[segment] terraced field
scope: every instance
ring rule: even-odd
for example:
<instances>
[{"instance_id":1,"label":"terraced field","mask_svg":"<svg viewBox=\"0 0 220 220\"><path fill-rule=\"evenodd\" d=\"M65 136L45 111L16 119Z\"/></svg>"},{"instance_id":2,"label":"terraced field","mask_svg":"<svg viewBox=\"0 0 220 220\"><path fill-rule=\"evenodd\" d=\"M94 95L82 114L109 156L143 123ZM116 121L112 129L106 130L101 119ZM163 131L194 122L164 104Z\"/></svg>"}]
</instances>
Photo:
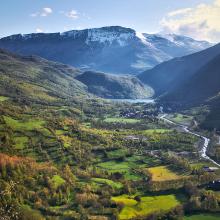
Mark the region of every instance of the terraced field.
<instances>
[{"instance_id":1,"label":"terraced field","mask_svg":"<svg viewBox=\"0 0 220 220\"><path fill-rule=\"evenodd\" d=\"M108 179L98 178L92 178L91 181L97 183L95 184L104 185L108 185L115 189L119 189L123 188L123 184L122 183L113 181Z\"/></svg>"},{"instance_id":2,"label":"terraced field","mask_svg":"<svg viewBox=\"0 0 220 220\"><path fill-rule=\"evenodd\" d=\"M184 178L185 178L188 176L180 175L170 170L168 166L158 166L156 167L148 168L148 170L152 175L152 181L163 181L172 180L176 180Z\"/></svg>"},{"instance_id":3,"label":"terraced field","mask_svg":"<svg viewBox=\"0 0 220 220\"><path fill-rule=\"evenodd\" d=\"M181 204L181 201L173 194L169 195L153 196L142 196L140 197L140 201L135 200L135 196L132 196L124 195L116 197L112 197L112 200L119 204L120 203L124 205L124 206L120 213L118 217L120 220L131 219L135 217L142 217L158 211L167 211L175 207L180 204Z\"/></svg>"},{"instance_id":4,"label":"terraced field","mask_svg":"<svg viewBox=\"0 0 220 220\"><path fill-rule=\"evenodd\" d=\"M108 117L110 118L106 118L104 121L104 122L111 123L136 123L140 121L141 120L128 118L117 117L119 118L114 118Z\"/></svg>"},{"instance_id":5,"label":"terraced field","mask_svg":"<svg viewBox=\"0 0 220 220\"><path fill-rule=\"evenodd\" d=\"M125 156L125 151L121 149L121 150L113 151L109 151L111 152L107 153L108 157L110 154L110 160L103 162L97 164L98 167L109 172L110 173L115 173L117 172L123 174L126 180L131 180L135 181L137 180L141 180L145 177L142 173L142 175L137 171L153 165L157 165L161 163L161 161L155 158L139 155ZM123 160L117 160L117 156L118 157L124 156Z\"/></svg>"}]
</instances>

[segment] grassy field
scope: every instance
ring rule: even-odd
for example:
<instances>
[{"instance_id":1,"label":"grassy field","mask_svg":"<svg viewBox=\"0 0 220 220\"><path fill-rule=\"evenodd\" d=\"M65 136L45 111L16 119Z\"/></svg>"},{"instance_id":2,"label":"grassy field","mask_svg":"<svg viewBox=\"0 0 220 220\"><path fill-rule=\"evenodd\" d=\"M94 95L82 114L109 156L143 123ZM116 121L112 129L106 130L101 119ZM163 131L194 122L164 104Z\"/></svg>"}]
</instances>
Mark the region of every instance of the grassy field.
<instances>
[{"instance_id":1,"label":"grassy field","mask_svg":"<svg viewBox=\"0 0 220 220\"><path fill-rule=\"evenodd\" d=\"M23 130L28 131L30 130L41 129L45 123L43 120L38 120L22 121L16 120L10 117L6 116L4 116L4 121L5 119L6 124L14 130L19 130L17 131Z\"/></svg>"},{"instance_id":2,"label":"grassy field","mask_svg":"<svg viewBox=\"0 0 220 220\"><path fill-rule=\"evenodd\" d=\"M51 133L48 129L44 127L46 122L43 120L38 119L34 119L28 120L29 119L21 120L17 120L11 117L5 116L3 116L5 122L13 131L22 132L32 131L36 131L36 130L42 133L42 134L46 136L50 136L51 134Z\"/></svg>"},{"instance_id":3,"label":"grassy field","mask_svg":"<svg viewBox=\"0 0 220 220\"><path fill-rule=\"evenodd\" d=\"M172 131L169 129L149 129L144 131L143 130L143 134L150 135L157 133L161 134L164 133Z\"/></svg>"},{"instance_id":4,"label":"grassy field","mask_svg":"<svg viewBox=\"0 0 220 220\"><path fill-rule=\"evenodd\" d=\"M177 123L184 124L190 124L193 119L193 117L191 116L180 114L172 114L174 115L169 115L168 118Z\"/></svg>"},{"instance_id":5,"label":"grassy field","mask_svg":"<svg viewBox=\"0 0 220 220\"><path fill-rule=\"evenodd\" d=\"M108 118L104 119L104 122L111 123L136 123L140 121L141 120L136 119L124 118L121 117L117 118Z\"/></svg>"},{"instance_id":6,"label":"grassy field","mask_svg":"<svg viewBox=\"0 0 220 220\"><path fill-rule=\"evenodd\" d=\"M22 137L15 137L14 139L15 145L15 149L21 150L27 145L28 141L28 137L24 137L26 136Z\"/></svg>"},{"instance_id":7,"label":"grassy field","mask_svg":"<svg viewBox=\"0 0 220 220\"><path fill-rule=\"evenodd\" d=\"M92 178L91 180L96 183L99 184L103 185L104 184L108 185L115 189L121 189L123 186L123 184L119 182L115 182L111 180L107 179L99 178Z\"/></svg>"},{"instance_id":8,"label":"grassy field","mask_svg":"<svg viewBox=\"0 0 220 220\"><path fill-rule=\"evenodd\" d=\"M128 180L139 180L143 178L143 177L139 175L132 170L136 169L145 168L149 166L160 164L160 161L150 157L148 159L146 156L134 155L130 156L132 157L125 157L123 161L112 160L105 162L98 163L97 166L104 169L111 173L119 172L124 174L124 177Z\"/></svg>"},{"instance_id":9,"label":"grassy field","mask_svg":"<svg viewBox=\"0 0 220 220\"><path fill-rule=\"evenodd\" d=\"M124 204L124 207L119 214L119 218L120 220L131 219L135 217L142 216L146 216L154 212L162 210L163 211L167 211L175 207L180 204L180 202L176 197L175 195L171 194L171 195L151 196L145 196L141 197L141 201L137 202L134 198L127 195L124 195L116 197L112 197L112 200L119 204L121 203Z\"/></svg>"},{"instance_id":10,"label":"grassy field","mask_svg":"<svg viewBox=\"0 0 220 220\"><path fill-rule=\"evenodd\" d=\"M161 181L174 180L182 178L183 176L177 174L172 171L166 166L158 166L156 167L148 168L148 170L152 175L152 180L155 181Z\"/></svg>"},{"instance_id":11,"label":"grassy field","mask_svg":"<svg viewBox=\"0 0 220 220\"><path fill-rule=\"evenodd\" d=\"M0 96L0 102L2 102L8 100L8 97L2 96Z\"/></svg>"},{"instance_id":12,"label":"grassy field","mask_svg":"<svg viewBox=\"0 0 220 220\"><path fill-rule=\"evenodd\" d=\"M184 220L219 220L220 218L220 214L204 214L206 213L202 214L188 216L186 216L185 215Z\"/></svg>"},{"instance_id":13,"label":"grassy field","mask_svg":"<svg viewBox=\"0 0 220 220\"><path fill-rule=\"evenodd\" d=\"M123 173L126 179L131 180L140 180L141 178L141 177L133 173L131 169L134 168L138 167L137 166L135 163L126 161L121 162L113 161L109 161L107 162L99 163L98 166L108 171L109 172L114 173L116 172Z\"/></svg>"},{"instance_id":14,"label":"grassy field","mask_svg":"<svg viewBox=\"0 0 220 220\"><path fill-rule=\"evenodd\" d=\"M65 183L65 181L62 177L58 175L54 175L52 179L52 182L55 188L57 188Z\"/></svg>"}]
</instances>

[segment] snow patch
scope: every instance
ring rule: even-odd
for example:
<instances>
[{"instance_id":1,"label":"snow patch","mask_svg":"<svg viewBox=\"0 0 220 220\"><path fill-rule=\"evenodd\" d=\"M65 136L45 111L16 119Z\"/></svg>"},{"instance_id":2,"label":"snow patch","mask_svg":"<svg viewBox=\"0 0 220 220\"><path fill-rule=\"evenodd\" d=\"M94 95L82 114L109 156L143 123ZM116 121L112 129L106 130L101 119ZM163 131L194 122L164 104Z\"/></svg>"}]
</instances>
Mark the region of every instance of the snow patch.
<instances>
[{"instance_id":1,"label":"snow patch","mask_svg":"<svg viewBox=\"0 0 220 220\"><path fill-rule=\"evenodd\" d=\"M114 43L115 42L119 44L121 46L125 46L128 44L128 40L132 39L134 36L135 35L131 32L125 32L127 33L112 31L106 31L98 29L89 29L88 32L88 36L86 40L86 44L88 44L91 42L97 42L105 44L109 44L110 45Z\"/></svg>"},{"instance_id":2,"label":"snow patch","mask_svg":"<svg viewBox=\"0 0 220 220\"><path fill-rule=\"evenodd\" d=\"M143 44L150 46L152 46L152 44L151 43L147 41L147 39L144 35L143 33L137 32L136 33L136 37L140 39L141 40Z\"/></svg>"}]
</instances>

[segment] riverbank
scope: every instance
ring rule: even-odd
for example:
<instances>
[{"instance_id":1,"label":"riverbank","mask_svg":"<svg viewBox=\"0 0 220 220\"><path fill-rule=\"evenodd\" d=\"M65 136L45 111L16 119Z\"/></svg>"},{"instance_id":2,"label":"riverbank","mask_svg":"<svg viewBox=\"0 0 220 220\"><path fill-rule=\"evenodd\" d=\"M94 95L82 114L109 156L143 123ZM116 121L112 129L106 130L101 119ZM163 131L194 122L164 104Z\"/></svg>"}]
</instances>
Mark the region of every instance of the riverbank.
<instances>
[{"instance_id":1,"label":"riverbank","mask_svg":"<svg viewBox=\"0 0 220 220\"><path fill-rule=\"evenodd\" d=\"M172 124L176 126L178 126L182 128L184 132L194 135L201 138L202 139L204 143L203 144L201 152L200 150L201 156L201 157L207 160L208 160L217 166L220 167L220 164L218 163L207 155L207 151L209 143L210 143L210 139L197 133L190 131L188 126L177 123L174 122L166 118L167 114L164 114L158 118L161 119L167 122L168 123Z\"/></svg>"}]
</instances>

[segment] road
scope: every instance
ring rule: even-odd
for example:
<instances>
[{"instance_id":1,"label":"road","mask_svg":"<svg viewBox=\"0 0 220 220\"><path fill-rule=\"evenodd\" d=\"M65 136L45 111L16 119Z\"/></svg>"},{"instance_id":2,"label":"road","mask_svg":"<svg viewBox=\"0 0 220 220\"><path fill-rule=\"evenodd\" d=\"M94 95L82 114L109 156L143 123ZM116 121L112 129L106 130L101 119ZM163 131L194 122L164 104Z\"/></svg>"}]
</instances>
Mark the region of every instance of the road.
<instances>
[{"instance_id":1,"label":"road","mask_svg":"<svg viewBox=\"0 0 220 220\"><path fill-rule=\"evenodd\" d=\"M217 166L220 167L220 164L218 163L214 160L210 158L207 154L207 150L210 140L210 139L206 137L191 131L190 131L188 127L184 125L178 124L166 118L167 114L163 114L163 115L159 117L161 119L167 122L176 126L178 126L182 128L185 132L196 136L201 138L204 141L203 146L201 152L201 157L202 157L207 160L208 160Z\"/></svg>"}]
</instances>

